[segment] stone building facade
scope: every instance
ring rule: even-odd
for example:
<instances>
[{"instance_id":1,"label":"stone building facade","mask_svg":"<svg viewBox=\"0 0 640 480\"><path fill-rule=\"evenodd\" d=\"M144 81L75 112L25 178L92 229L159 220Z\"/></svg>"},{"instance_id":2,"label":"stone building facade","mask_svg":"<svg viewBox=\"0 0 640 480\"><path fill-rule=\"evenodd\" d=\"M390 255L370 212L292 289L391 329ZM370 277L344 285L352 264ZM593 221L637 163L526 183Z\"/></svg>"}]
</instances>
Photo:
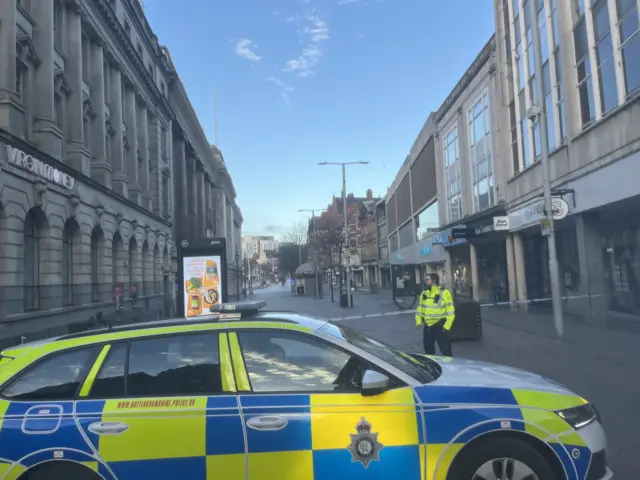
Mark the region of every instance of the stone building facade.
<instances>
[{"instance_id":1,"label":"stone building facade","mask_svg":"<svg viewBox=\"0 0 640 480\"><path fill-rule=\"evenodd\" d=\"M240 267L242 263L242 237L241 230L243 219L236 201L236 192L221 151L214 145L210 145L180 79L176 76L171 81L169 89L169 99L175 115L171 139L175 172L173 187L176 194L176 213L175 234L176 242L197 238L225 237L227 241L227 257L230 270L228 277L228 291L231 298L237 293L235 264L237 255ZM171 64L171 56L164 46L165 55Z\"/></svg>"},{"instance_id":2,"label":"stone building facade","mask_svg":"<svg viewBox=\"0 0 640 480\"><path fill-rule=\"evenodd\" d=\"M138 2L131 0L0 0L0 201L0 337L3 343L13 343L23 335L29 339L68 332L72 324L108 317L128 321L165 316L173 311L175 256L174 205L180 205L180 199L174 199L174 139L180 128L170 102L177 78L175 69L150 27ZM231 202L231 229L243 220L235 203ZM212 150L205 144L206 155Z\"/></svg>"}]
</instances>

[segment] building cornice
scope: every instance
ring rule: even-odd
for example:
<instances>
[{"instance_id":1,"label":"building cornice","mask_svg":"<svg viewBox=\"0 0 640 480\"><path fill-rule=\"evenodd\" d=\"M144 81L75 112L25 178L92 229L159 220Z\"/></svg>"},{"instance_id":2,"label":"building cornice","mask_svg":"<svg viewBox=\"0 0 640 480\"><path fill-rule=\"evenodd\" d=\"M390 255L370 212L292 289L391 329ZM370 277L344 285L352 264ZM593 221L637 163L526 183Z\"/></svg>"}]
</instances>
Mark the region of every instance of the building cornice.
<instances>
[{"instance_id":1,"label":"building cornice","mask_svg":"<svg viewBox=\"0 0 640 480\"><path fill-rule=\"evenodd\" d=\"M106 0L92 0L93 5L95 6L102 17L106 26L108 27L118 45L127 57L129 64L135 67L137 73L149 90L153 98L154 104L163 109L165 114L172 119L173 117L173 112L167 99L161 92L145 66L116 16L111 7Z\"/></svg>"},{"instance_id":2,"label":"building cornice","mask_svg":"<svg viewBox=\"0 0 640 480\"><path fill-rule=\"evenodd\" d=\"M494 33L475 59L440 107L436 113L436 122L439 123L444 117L471 82L478 74L482 68L489 60L496 47L495 35Z\"/></svg>"}]
</instances>

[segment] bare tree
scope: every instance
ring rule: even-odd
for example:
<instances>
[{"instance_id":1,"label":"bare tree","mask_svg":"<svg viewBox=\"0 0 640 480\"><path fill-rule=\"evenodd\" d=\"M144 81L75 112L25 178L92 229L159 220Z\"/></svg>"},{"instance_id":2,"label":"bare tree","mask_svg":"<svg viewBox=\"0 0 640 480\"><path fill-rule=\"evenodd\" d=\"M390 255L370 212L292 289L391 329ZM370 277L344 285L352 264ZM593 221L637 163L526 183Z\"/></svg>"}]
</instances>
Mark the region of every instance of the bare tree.
<instances>
[{"instance_id":1,"label":"bare tree","mask_svg":"<svg viewBox=\"0 0 640 480\"><path fill-rule=\"evenodd\" d=\"M312 226L310 246L314 250L318 264L328 266L330 273L330 283L332 278L334 266L339 266L343 248L344 240L344 233L343 216L332 210L330 210L315 218ZM333 288L331 285L331 294L333 302Z\"/></svg>"},{"instance_id":2,"label":"bare tree","mask_svg":"<svg viewBox=\"0 0 640 480\"><path fill-rule=\"evenodd\" d=\"M305 245L307 243L308 231L308 224L304 221L298 221L293 223L291 229L283 235L285 243L286 242L292 243L297 246Z\"/></svg>"}]
</instances>

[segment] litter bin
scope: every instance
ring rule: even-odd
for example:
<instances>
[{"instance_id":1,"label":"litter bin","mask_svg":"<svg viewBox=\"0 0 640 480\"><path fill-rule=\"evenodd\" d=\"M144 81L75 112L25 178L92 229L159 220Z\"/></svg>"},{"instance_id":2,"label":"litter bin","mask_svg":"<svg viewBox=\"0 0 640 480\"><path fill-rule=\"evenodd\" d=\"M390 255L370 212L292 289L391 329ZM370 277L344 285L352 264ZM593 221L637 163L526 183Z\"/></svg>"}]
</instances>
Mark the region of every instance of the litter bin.
<instances>
[{"instance_id":1,"label":"litter bin","mask_svg":"<svg viewBox=\"0 0 640 480\"><path fill-rule=\"evenodd\" d=\"M340 307L343 308L347 308L349 307L348 300L348 295L347 293L343 293L341 294L340 295Z\"/></svg>"}]
</instances>

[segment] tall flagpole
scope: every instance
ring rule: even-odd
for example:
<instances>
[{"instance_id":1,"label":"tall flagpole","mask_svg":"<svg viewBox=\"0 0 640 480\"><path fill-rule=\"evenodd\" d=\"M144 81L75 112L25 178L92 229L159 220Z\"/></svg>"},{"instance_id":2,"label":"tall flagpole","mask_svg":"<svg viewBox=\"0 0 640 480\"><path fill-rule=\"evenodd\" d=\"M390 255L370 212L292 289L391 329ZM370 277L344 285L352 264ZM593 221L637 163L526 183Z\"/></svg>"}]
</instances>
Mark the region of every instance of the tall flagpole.
<instances>
[{"instance_id":1,"label":"tall flagpole","mask_svg":"<svg viewBox=\"0 0 640 480\"><path fill-rule=\"evenodd\" d=\"M214 143L217 148L218 146L218 131L217 100L217 87L218 86L214 85Z\"/></svg>"}]
</instances>

